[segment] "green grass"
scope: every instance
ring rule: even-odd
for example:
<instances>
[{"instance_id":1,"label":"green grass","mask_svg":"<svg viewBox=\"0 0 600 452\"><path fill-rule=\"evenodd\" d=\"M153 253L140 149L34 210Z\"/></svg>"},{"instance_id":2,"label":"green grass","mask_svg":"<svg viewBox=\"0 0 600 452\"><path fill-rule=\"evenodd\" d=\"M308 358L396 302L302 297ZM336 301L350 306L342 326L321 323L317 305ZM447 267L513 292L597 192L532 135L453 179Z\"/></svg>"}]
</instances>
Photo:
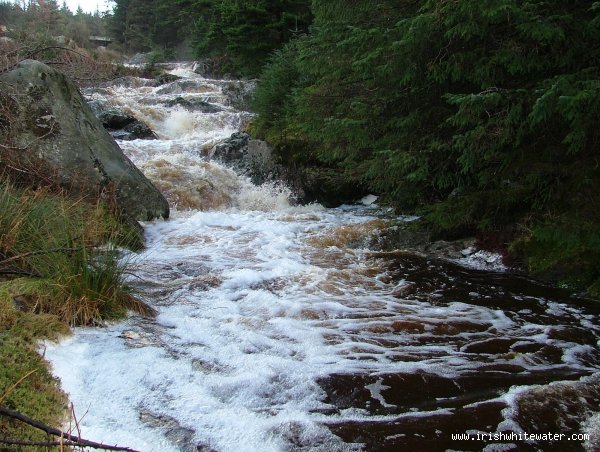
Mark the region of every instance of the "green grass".
<instances>
[{"instance_id":1,"label":"green grass","mask_svg":"<svg viewBox=\"0 0 600 452\"><path fill-rule=\"evenodd\" d=\"M64 322L60 322L57 317L49 314L37 314L22 311L16 308L12 294L14 290L21 291L26 285L33 292L40 288L32 281L19 281L18 283L4 282L0 285L0 404L10 409L18 411L30 417L50 425L60 425L66 411L67 399L50 373L47 364L37 352L39 340L48 339L52 340L69 333L69 328ZM43 441L47 438L37 430L6 418L0 417L0 437L33 441Z\"/></svg>"},{"instance_id":2,"label":"green grass","mask_svg":"<svg viewBox=\"0 0 600 452\"><path fill-rule=\"evenodd\" d=\"M124 282L124 270L119 247L139 248L141 244L139 234L134 228L119 220L103 204L93 204L46 190L19 189L5 180L0 180L0 404L49 425L58 426L62 424L66 411L66 398L53 378L44 359L37 352L41 340L55 340L69 332L69 325L100 325L107 320L123 317L130 310L146 315L152 314L152 310L138 300ZM0 416L0 437L34 441L45 441L45 435L31 428Z\"/></svg>"}]
</instances>

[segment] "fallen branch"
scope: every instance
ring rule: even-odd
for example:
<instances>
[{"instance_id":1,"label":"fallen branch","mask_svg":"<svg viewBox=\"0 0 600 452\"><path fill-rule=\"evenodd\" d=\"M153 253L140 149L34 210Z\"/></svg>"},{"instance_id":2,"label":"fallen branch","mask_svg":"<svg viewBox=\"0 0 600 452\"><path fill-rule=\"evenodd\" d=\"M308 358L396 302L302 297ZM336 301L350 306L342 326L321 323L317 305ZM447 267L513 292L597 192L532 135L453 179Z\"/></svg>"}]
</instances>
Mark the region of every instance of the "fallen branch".
<instances>
[{"instance_id":1,"label":"fallen branch","mask_svg":"<svg viewBox=\"0 0 600 452\"><path fill-rule=\"evenodd\" d=\"M58 441L50 443L44 443L41 445L61 445L89 447L95 449L130 452L140 452L130 448L117 446L111 446L83 439L78 437L48 426L40 422L34 420L16 411L0 406L0 415L8 417L17 420L44 432L52 436L64 438L62 442ZM17 443L10 439L0 439L0 443L4 444L23 445L37 445L35 444L21 444L26 441L21 441ZM64 443L66 439L67 444Z\"/></svg>"},{"instance_id":2,"label":"fallen branch","mask_svg":"<svg viewBox=\"0 0 600 452\"><path fill-rule=\"evenodd\" d=\"M82 247L76 248L55 248L47 250L35 251L28 252L14 256L10 258L0 261L0 266L2 266L23 259L33 256L37 256L41 255L59 253L71 253L81 251L86 248Z\"/></svg>"},{"instance_id":3,"label":"fallen branch","mask_svg":"<svg viewBox=\"0 0 600 452\"><path fill-rule=\"evenodd\" d=\"M0 444L21 446L44 447L57 447L61 446L70 447L78 446L79 444L74 442L65 440L61 441L58 440L54 441L41 442L22 440L13 439L7 438L0 438Z\"/></svg>"},{"instance_id":4,"label":"fallen branch","mask_svg":"<svg viewBox=\"0 0 600 452\"><path fill-rule=\"evenodd\" d=\"M43 278L44 276L38 273L37 273L26 271L19 269L0 269L0 275L26 276L34 278Z\"/></svg>"}]
</instances>

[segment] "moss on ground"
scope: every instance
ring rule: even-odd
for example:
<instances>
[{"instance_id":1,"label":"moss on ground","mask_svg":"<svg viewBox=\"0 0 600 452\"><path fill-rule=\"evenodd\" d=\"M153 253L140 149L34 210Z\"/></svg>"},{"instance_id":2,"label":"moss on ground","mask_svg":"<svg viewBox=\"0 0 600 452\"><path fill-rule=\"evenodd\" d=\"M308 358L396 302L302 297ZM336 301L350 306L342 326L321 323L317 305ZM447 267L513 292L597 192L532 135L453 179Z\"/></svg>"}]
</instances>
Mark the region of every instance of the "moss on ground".
<instances>
[{"instance_id":1,"label":"moss on ground","mask_svg":"<svg viewBox=\"0 0 600 452\"><path fill-rule=\"evenodd\" d=\"M58 320L56 316L48 314L36 314L18 309L19 299L18 293L36 296L40 286L35 281L5 281L0 283L0 404L9 409L18 411L31 418L49 425L60 425L66 412L67 398L50 372L47 363L38 352L39 342L43 340L55 340L70 332L67 324ZM46 441L46 434L19 422L0 416L0 430L2 437L30 441Z\"/></svg>"}]
</instances>

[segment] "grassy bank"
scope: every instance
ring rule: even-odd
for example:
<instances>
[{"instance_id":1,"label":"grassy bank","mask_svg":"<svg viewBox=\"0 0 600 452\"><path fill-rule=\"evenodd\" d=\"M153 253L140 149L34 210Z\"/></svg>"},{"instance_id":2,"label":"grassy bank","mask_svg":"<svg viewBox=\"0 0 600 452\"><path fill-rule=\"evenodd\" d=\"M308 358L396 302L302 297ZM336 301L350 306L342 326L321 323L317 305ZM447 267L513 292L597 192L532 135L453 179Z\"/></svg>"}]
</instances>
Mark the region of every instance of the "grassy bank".
<instances>
[{"instance_id":1,"label":"grassy bank","mask_svg":"<svg viewBox=\"0 0 600 452\"><path fill-rule=\"evenodd\" d=\"M141 243L137 231L120 221L103 205L90 203L45 190L20 189L5 180L0 180L0 405L47 424L57 426L63 423L66 412L66 398L53 378L43 357L38 354L40 340L54 340L69 333L69 325L97 325L107 320L124 316L128 310L149 314L149 309L135 298L124 283L123 270L116 247L139 247ZM0 417L0 439L5 438L32 441L46 441L46 435L15 421Z\"/></svg>"}]
</instances>

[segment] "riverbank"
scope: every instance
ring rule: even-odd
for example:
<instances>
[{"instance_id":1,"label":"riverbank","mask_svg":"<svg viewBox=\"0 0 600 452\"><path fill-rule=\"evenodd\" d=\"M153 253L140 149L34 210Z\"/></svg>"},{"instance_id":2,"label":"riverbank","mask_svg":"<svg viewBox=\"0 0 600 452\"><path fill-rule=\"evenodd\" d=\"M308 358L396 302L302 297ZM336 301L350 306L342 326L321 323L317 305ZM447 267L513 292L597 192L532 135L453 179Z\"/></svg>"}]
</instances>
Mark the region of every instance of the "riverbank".
<instances>
[{"instance_id":1,"label":"riverbank","mask_svg":"<svg viewBox=\"0 0 600 452\"><path fill-rule=\"evenodd\" d=\"M123 265L118 259L117 245L140 248L141 244L139 233L129 225L120 221L101 203L91 204L83 199L76 199L56 190L20 188L5 178L0 181L0 319L0 405L50 426L63 425L67 411L67 398L50 371L40 346L41 341L55 341L70 334L70 326L103 324L107 320L123 318L129 310L149 315L152 311L135 298L123 281ZM12 419L0 415L0 444L5 440L44 442L49 439L45 433Z\"/></svg>"}]
</instances>

